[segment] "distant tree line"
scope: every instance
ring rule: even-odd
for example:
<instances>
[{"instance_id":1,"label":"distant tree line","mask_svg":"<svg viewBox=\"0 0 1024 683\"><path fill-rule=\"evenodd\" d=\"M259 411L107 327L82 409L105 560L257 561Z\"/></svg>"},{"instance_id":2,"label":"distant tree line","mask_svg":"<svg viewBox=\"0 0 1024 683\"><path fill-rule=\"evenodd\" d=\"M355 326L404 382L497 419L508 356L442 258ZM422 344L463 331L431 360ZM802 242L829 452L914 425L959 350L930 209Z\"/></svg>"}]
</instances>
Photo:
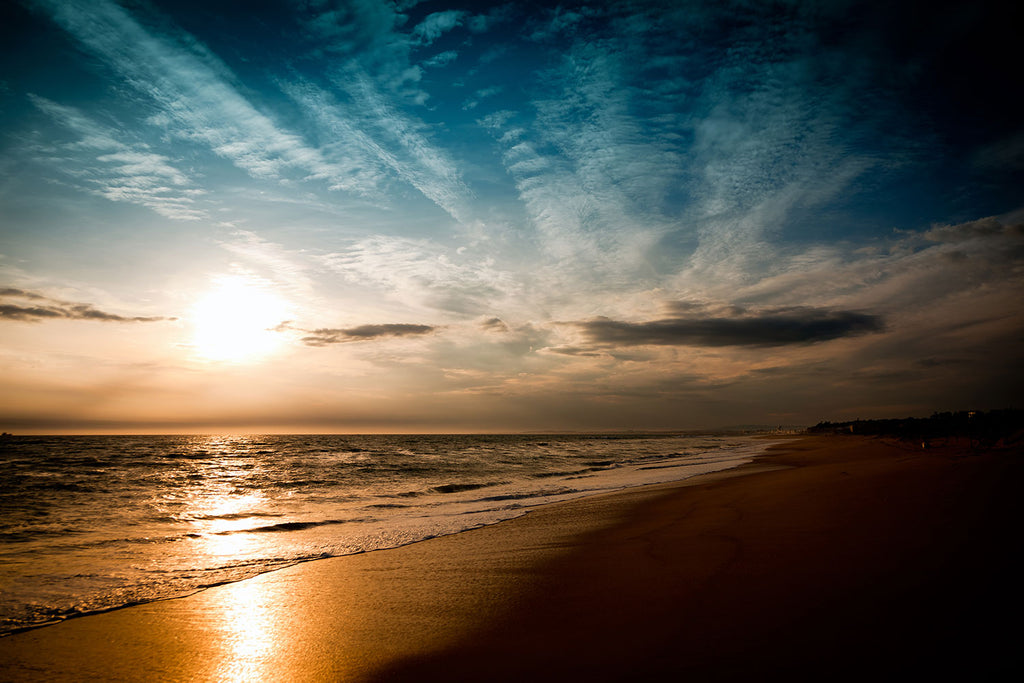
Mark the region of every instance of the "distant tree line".
<instances>
[{"instance_id":1,"label":"distant tree line","mask_svg":"<svg viewBox=\"0 0 1024 683\"><path fill-rule=\"evenodd\" d=\"M948 438L965 438L980 445L993 445L1001 441L1007 444L1024 441L1024 410L1014 409L978 411L938 412L927 418L877 419L842 422L823 421L806 430L812 434L851 434L886 436L923 441Z\"/></svg>"}]
</instances>

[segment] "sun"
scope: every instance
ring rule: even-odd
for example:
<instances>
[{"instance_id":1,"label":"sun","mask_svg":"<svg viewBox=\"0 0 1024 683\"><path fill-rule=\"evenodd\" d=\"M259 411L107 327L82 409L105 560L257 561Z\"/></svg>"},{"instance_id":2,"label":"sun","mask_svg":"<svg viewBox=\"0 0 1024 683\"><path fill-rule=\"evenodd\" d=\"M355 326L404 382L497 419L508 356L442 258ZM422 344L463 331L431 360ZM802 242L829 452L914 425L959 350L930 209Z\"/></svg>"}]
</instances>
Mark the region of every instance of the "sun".
<instances>
[{"instance_id":1,"label":"sun","mask_svg":"<svg viewBox=\"0 0 1024 683\"><path fill-rule=\"evenodd\" d=\"M274 292L268 283L239 276L220 278L213 289L197 302L193 309L192 320L194 327L193 346L203 359L215 361L244 362L264 358L279 348L284 340L279 328L289 318L290 306L285 299Z\"/></svg>"}]
</instances>

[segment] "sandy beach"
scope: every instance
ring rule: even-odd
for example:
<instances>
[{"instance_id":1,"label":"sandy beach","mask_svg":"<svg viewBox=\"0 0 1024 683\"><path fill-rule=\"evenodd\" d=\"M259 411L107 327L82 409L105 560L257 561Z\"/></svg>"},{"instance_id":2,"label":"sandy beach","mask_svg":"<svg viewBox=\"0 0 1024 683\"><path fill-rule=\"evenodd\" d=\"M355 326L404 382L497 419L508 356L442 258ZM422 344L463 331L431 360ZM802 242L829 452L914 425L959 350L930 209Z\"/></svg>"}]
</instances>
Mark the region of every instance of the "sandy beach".
<instances>
[{"instance_id":1,"label":"sandy beach","mask_svg":"<svg viewBox=\"0 0 1024 683\"><path fill-rule=\"evenodd\" d=\"M13 680L433 681L438 680L736 680L757 677L770 680L893 680L904 675L963 674L974 680L1001 678L1019 667L1014 622L1022 597L1011 559L1020 547L1021 449L971 454L963 447L918 448L891 440L860 437L803 437L786 440L749 466L676 484L645 487L540 508L519 519L389 550L310 562L180 598L84 617L0 639L0 679Z\"/></svg>"}]
</instances>

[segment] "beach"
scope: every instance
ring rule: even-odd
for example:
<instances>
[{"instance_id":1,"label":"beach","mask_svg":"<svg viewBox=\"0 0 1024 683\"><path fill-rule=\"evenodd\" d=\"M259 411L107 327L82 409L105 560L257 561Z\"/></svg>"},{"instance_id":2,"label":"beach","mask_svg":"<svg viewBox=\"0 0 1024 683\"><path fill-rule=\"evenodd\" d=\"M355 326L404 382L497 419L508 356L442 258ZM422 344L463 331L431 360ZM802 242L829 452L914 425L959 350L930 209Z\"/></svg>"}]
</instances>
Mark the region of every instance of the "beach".
<instances>
[{"instance_id":1,"label":"beach","mask_svg":"<svg viewBox=\"0 0 1024 683\"><path fill-rule=\"evenodd\" d=\"M1018 666L1013 622L1022 600L1011 560L1019 549L1021 448L972 453L964 444L931 448L882 438L824 436L787 439L744 467L670 484L657 484L540 507L523 517L397 548L308 562L189 595L89 616L0 638L0 678L7 680L433 681L438 680L736 680L750 678L813 680L893 679L907 675L965 674L982 681Z\"/></svg>"}]
</instances>

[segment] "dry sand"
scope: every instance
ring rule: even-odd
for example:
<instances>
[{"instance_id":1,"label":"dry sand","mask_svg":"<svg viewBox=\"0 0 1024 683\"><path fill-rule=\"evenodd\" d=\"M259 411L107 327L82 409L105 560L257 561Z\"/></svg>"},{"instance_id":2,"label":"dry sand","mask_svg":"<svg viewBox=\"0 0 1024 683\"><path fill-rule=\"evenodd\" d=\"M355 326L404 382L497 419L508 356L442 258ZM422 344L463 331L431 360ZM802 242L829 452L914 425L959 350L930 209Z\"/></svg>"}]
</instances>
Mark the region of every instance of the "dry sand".
<instances>
[{"instance_id":1,"label":"dry sand","mask_svg":"<svg viewBox=\"0 0 1024 683\"><path fill-rule=\"evenodd\" d=\"M1022 603L1014 559L1021 543L1021 449L973 455L955 448L922 450L890 441L852 436L791 439L745 468L676 484L636 489L540 508L517 520L391 550L311 562L189 596L77 619L0 639L0 678L7 680L229 680L274 681L338 680L425 681L566 680L889 680L963 674L974 680L1003 680L1020 674L1015 621Z\"/></svg>"}]
</instances>

